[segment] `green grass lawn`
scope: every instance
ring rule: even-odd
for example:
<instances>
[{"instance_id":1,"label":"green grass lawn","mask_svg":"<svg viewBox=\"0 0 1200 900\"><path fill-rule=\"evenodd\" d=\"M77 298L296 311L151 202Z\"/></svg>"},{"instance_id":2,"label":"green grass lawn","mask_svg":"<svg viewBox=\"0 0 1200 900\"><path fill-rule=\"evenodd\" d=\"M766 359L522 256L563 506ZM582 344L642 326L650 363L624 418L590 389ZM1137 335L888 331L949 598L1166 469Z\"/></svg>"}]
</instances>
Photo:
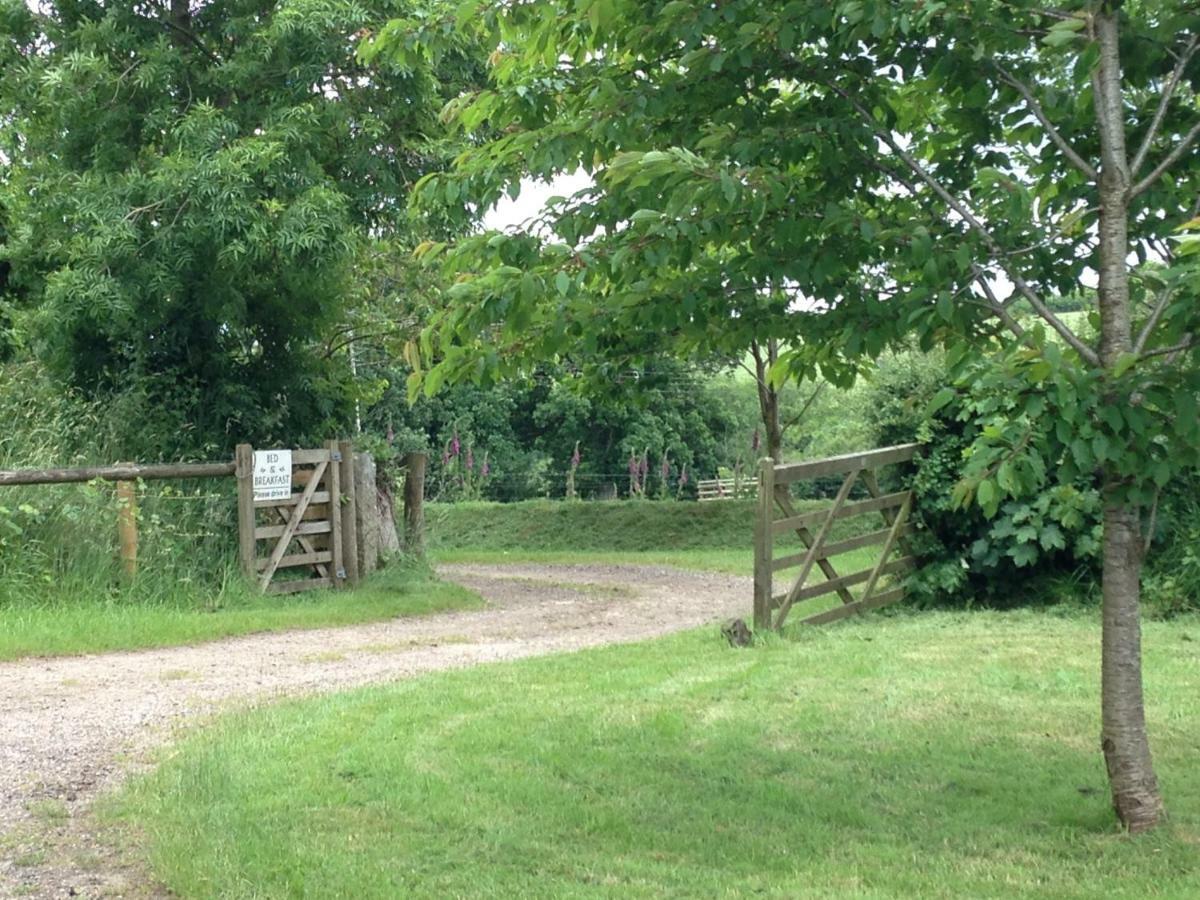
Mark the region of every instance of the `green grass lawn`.
<instances>
[{"instance_id":1,"label":"green grass lawn","mask_svg":"<svg viewBox=\"0 0 1200 900\"><path fill-rule=\"evenodd\" d=\"M710 628L653 642L454 672L227 717L175 746L157 772L128 789L111 814L145 838L157 874L183 898L393 897L899 897L1186 898L1200 896L1200 769L1195 765L1200 718L1200 619L1146 625L1149 720L1172 822L1158 833L1133 839L1119 833L1109 806L1098 745L1098 626L1095 616L976 612L877 615L740 650L729 649Z\"/></svg>"},{"instance_id":2,"label":"green grass lawn","mask_svg":"<svg viewBox=\"0 0 1200 900\"><path fill-rule=\"evenodd\" d=\"M449 609L471 608L483 604L478 596L462 587L436 580L421 570L399 567L384 570L354 590L313 592L284 596L264 596L250 589L213 591L211 603L157 603L117 598L107 601L64 597L56 603L11 601L0 604L0 661L28 656L54 656L178 645L258 632L346 625L407 615L419 615Z\"/></svg>"}]
</instances>

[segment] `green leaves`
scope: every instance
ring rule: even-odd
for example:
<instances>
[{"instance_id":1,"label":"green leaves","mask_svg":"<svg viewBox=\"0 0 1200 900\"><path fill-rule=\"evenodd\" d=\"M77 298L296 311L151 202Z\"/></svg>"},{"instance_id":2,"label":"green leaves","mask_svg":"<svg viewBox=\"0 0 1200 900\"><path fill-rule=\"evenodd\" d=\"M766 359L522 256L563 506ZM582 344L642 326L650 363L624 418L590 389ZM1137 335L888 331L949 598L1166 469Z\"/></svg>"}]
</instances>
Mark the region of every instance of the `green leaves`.
<instances>
[{"instance_id":1,"label":"green leaves","mask_svg":"<svg viewBox=\"0 0 1200 900\"><path fill-rule=\"evenodd\" d=\"M1081 34L1086 25L1085 13L1079 13L1072 17L1060 19L1052 25L1041 41L1045 45L1054 48L1059 48L1075 41Z\"/></svg>"}]
</instances>

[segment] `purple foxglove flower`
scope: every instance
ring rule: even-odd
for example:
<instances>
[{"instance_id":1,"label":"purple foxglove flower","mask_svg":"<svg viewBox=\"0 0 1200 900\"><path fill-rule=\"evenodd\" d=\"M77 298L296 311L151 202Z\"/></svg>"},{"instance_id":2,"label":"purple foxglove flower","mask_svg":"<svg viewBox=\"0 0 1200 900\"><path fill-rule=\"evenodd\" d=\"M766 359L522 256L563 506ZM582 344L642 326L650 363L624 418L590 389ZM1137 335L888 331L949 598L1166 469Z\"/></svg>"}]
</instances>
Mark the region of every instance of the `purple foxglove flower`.
<instances>
[{"instance_id":1,"label":"purple foxglove flower","mask_svg":"<svg viewBox=\"0 0 1200 900\"><path fill-rule=\"evenodd\" d=\"M681 467L679 478L679 484L682 486L688 484L688 475L686 467L686 464Z\"/></svg>"},{"instance_id":2,"label":"purple foxglove flower","mask_svg":"<svg viewBox=\"0 0 1200 900\"><path fill-rule=\"evenodd\" d=\"M581 460L581 456L579 451L578 444L576 444L571 459L571 463L572 467L578 467Z\"/></svg>"},{"instance_id":3,"label":"purple foxglove flower","mask_svg":"<svg viewBox=\"0 0 1200 900\"><path fill-rule=\"evenodd\" d=\"M751 447L753 451L758 451L760 447L760 434L758 429L756 428L753 433Z\"/></svg>"},{"instance_id":4,"label":"purple foxglove flower","mask_svg":"<svg viewBox=\"0 0 1200 900\"><path fill-rule=\"evenodd\" d=\"M660 477L665 482L669 478L670 468L669 458L665 456L662 459L660 467Z\"/></svg>"},{"instance_id":5,"label":"purple foxglove flower","mask_svg":"<svg viewBox=\"0 0 1200 900\"><path fill-rule=\"evenodd\" d=\"M481 477L486 478L490 473L490 468L488 460L485 454L485 457L482 463L480 473Z\"/></svg>"},{"instance_id":6,"label":"purple foxglove flower","mask_svg":"<svg viewBox=\"0 0 1200 900\"><path fill-rule=\"evenodd\" d=\"M473 447L468 446L466 452L466 466L469 471L473 471L474 469Z\"/></svg>"},{"instance_id":7,"label":"purple foxglove flower","mask_svg":"<svg viewBox=\"0 0 1200 900\"><path fill-rule=\"evenodd\" d=\"M457 430L453 434L450 444L450 452L452 456L457 457L460 453L461 446L459 436Z\"/></svg>"}]
</instances>

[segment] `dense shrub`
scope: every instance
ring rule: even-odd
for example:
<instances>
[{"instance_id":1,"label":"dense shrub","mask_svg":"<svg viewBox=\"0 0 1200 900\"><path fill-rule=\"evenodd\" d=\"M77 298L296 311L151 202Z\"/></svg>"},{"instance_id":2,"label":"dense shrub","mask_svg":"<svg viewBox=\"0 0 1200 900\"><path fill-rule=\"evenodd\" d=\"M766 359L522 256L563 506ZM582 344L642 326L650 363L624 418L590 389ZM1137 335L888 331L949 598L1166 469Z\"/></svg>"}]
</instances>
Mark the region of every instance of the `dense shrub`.
<instances>
[{"instance_id":1,"label":"dense shrub","mask_svg":"<svg viewBox=\"0 0 1200 900\"><path fill-rule=\"evenodd\" d=\"M975 504L964 508L954 502L953 492L974 439L997 417L1008 413L1009 398L986 391L977 377L985 361L952 376L940 354L910 351L884 357L870 377L858 390L858 402L876 446L920 440L924 449L906 477L911 477L916 499L913 519L917 529L910 545L923 562L909 584L913 596L922 603L981 603L998 606L1022 605L1062 593L1063 584L1075 584L1085 591L1092 585L1099 538L1100 497L1093 481L1084 477L1062 484L1056 471L1046 471L1040 490L1002 504L990 519ZM927 412L936 392L953 382L958 388L952 399L929 416ZM1054 427L1048 415L1036 427Z\"/></svg>"}]
</instances>

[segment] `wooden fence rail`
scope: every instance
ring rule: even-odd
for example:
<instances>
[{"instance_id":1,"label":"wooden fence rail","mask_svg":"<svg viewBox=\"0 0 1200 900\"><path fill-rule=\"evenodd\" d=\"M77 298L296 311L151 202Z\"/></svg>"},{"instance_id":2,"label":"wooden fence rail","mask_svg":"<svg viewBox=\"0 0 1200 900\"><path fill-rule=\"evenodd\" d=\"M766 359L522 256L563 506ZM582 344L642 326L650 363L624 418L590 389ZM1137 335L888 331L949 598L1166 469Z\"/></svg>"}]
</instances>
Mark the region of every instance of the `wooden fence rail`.
<instances>
[{"instance_id":1,"label":"wooden fence rail","mask_svg":"<svg viewBox=\"0 0 1200 900\"><path fill-rule=\"evenodd\" d=\"M758 505L755 522L754 587L754 627L780 629L794 605L835 592L843 604L803 619L804 624L820 624L895 602L903 597L903 586L885 586L883 579L909 571L915 562L911 556L892 557L909 531L908 519L913 499L911 490L882 494L876 474L879 468L912 460L920 445L908 444L830 458L781 465L770 459L761 460L758 484ZM841 474L845 476L835 498L829 508L797 514L787 486L798 481ZM885 527L838 541L829 540L835 522L849 517L878 512ZM831 561L841 553L877 545L882 548L873 567L842 576ZM776 558L774 538L795 532L805 550ZM774 594L773 573L796 567L800 568L786 592ZM850 493L861 482L870 498L851 502ZM809 580L816 568L825 578L812 584ZM859 584L866 585L857 595L849 589ZM784 518L775 518L777 507Z\"/></svg>"},{"instance_id":2,"label":"wooden fence rail","mask_svg":"<svg viewBox=\"0 0 1200 900\"><path fill-rule=\"evenodd\" d=\"M0 486L8 486L83 483L99 479L112 482L201 478L231 476L235 474L235 462L218 463L172 464L120 464L116 465L66 468L24 469L0 471Z\"/></svg>"},{"instance_id":3,"label":"wooden fence rail","mask_svg":"<svg viewBox=\"0 0 1200 900\"><path fill-rule=\"evenodd\" d=\"M706 502L719 500L748 498L753 496L755 482L753 478L736 478L703 479L697 481L697 497L700 502Z\"/></svg>"}]
</instances>

